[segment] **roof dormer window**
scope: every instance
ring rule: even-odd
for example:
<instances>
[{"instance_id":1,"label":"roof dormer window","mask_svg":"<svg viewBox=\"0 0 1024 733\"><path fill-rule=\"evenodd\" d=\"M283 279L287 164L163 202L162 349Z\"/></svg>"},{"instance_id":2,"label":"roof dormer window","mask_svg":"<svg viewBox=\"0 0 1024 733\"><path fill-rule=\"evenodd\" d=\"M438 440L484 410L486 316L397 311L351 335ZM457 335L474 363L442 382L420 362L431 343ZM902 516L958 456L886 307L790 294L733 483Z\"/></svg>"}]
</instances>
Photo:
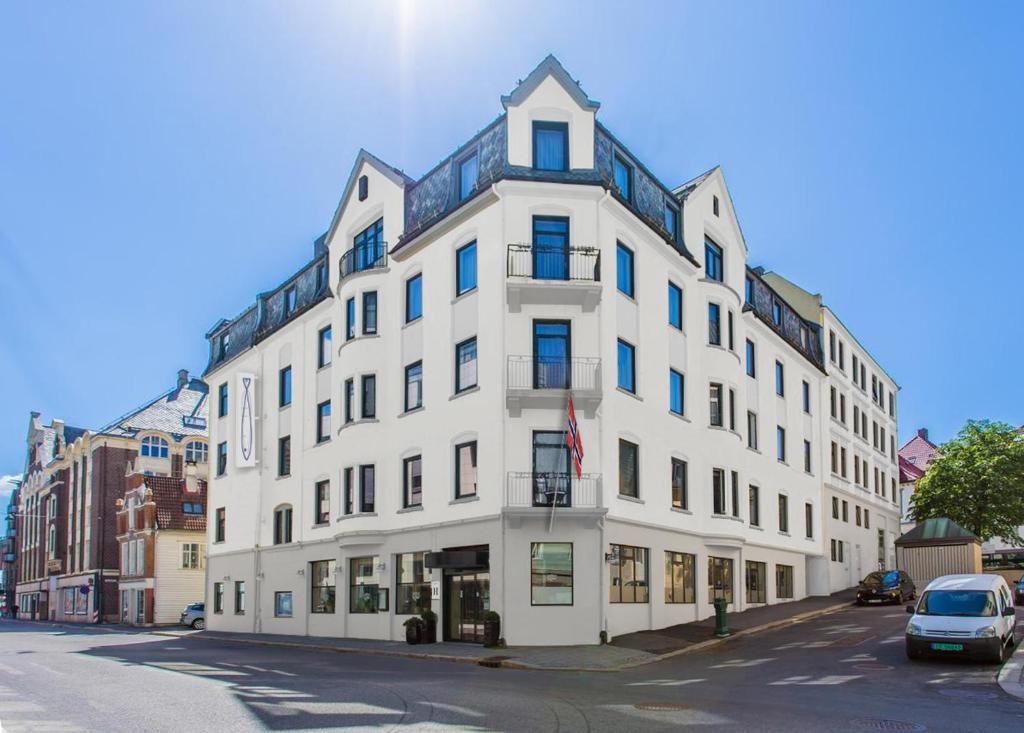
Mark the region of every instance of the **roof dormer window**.
<instances>
[{"instance_id":1,"label":"roof dormer window","mask_svg":"<svg viewBox=\"0 0 1024 733\"><path fill-rule=\"evenodd\" d=\"M533 166L535 170L550 171L568 171L569 154L568 143L568 123L562 122L533 121Z\"/></svg>"},{"instance_id":2,"label":"roof dormer window","mask_svg":"<svg viewBox=\"0 0 1024 733\"><path fill-rule=\"evenodd\" d=\"M664 214L664 226L673 242L678 242L679 238L678 230L679 212L678 208L666 202Z\"/></svg>"},{"instance_id":3,"label":"roof dormer window","mask_svg":"<svg viewBox=\"0 0 1024 733\"><path fill-rule=\"evenodd\" d=\"M479 158L476 152L462 159L459 163L458 175L459 197L460 202L469 198L476 188L479 172Z\"/></svg>"},{"instance_id":4,"label":"roof dormer window","mask_svg":"<svg viewBox=\"0 0 1024 733\"><path fill-rule=\"evenodd\" d=\"M622 198L628 202L632 202L632 195L633 169L620 154L615 154L613 161L613 170L614 182Z\"/></svg>"},{"instance_id":5,"label":"roof dormer window","mask_svg":"<svg viewBox=\"0 0 1024 733\"><path fill-rule=\"evenodd\" d=\"M285 315L286 317L290 315L295 311L297 302L297 291L295 286L290 286L285 291L284 299L285 307Z\"/></svg>"}]
</instances>

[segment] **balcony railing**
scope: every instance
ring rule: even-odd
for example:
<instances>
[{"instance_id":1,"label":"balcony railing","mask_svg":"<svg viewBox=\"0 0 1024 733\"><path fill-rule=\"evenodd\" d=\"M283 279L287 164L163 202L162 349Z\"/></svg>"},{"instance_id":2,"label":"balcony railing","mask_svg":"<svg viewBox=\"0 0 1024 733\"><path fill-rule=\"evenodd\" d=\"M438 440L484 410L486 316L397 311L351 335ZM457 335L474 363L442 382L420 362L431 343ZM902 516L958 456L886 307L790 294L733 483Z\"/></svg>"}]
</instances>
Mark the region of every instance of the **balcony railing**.
<instances>
[{"instance_id":1,"label":"balcony railing","mask_svg":"<svg viewBox=\"0 0 1024 733\"><path fill-rule=\"evenodd\" d=\"M527 278L538 280L600 282L600 249L588 247L556 247L534 244L509 244L507 258L507 276Z\"/></svg>"},{"instance_id":2,"label":"balcony railing","mask_svg":"<svg viewBox=\"0 0 1024 733\"><path fill-rule=\"evenodd\" d=\"M574 473L555 473L509 472L507 488L506 505L514 508L537 507L557 507L598 508L600 504L600 474L584 474L578 479Z\"/></svg>"},{"instance_id":3,"label":"balcony railing","mask_svg":"<svg viewBox=\"0 0 1024 733\"><path fill-rule=\"evenodd\" d=\"M372 244L355 246L344 253L339 260L339 279L342 280L352 274L368 270L383 268L387 266L387 253L388 247L386 241Z\"/></svg>"},{"instance_id":4,"label":"balcony railing","mask_svg":"<svg viewBox=\"0 0 1024 733\"><path fill-rule=\"evenodd\" d=\"M508 360L507 385L510 390L570 389L583 392L595 392L601 389L601 360L597 358L526 356L509 355Z\"/></svg>"}]
</instances>

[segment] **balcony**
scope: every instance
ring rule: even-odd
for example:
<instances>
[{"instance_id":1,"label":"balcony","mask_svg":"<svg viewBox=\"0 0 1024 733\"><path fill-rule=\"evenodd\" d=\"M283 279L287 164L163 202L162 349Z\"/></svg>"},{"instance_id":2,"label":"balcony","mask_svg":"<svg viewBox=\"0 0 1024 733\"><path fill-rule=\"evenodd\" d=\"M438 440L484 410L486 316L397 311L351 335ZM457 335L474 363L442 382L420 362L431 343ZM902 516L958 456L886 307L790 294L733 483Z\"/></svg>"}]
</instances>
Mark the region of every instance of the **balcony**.
<instances>
[{"instance_id":1,"label":"balcony","mask_svg":"<svg viewBox=\"0 0 1024 733\"><path fill-rule=\"evenodd\" d=\"M579 305L583 311L593 311L600 300L601 293L600 274L600 249L587 247L554 247L531 244L509 244L507 256L507 293L510 312L520 312L522 304L559 305Z\"/></svg>"},{"instance_id":2,"label":"balcony","mask_svg":"<svg viewBox=\"0 0 1024 733\"><path fill-rule=\"evenodd\" d=\"M510 518L510 526L517 529L525 518L538 518L549 524L565 519L572 520L596 521L608 511L602 507L601 475L584 473L579 479L574 473L553 473L509 472L507 477L506 498L503 512Z\"/></svg>"},{"instance_id":3,"label":"balcony","mask_svg":"<svg viewBox=\"0 0 1024 733\"><path fill-rule=\"evenodd\" d=\"M383 269L387 267L388 259L387 255L388 247L386 242L376 242L371 244L355 246L344 253L339 260L339 283L352 274L377 269Z\"/></svg>"},{"instance_id":4,"label":"balcony","mask_svg":"<svg viewBox=\"0 0 1024 733\"><path fill-rule=\"evenodd\" d=\"M602 389L601 360L597 358L522 356L509 355L507 365L506 404L512 416L519 416L522 409L566 409L570 389L573 396L575 408L582 411L586 417L592 418L601 399Z\"/></svg>"}]
</instances>

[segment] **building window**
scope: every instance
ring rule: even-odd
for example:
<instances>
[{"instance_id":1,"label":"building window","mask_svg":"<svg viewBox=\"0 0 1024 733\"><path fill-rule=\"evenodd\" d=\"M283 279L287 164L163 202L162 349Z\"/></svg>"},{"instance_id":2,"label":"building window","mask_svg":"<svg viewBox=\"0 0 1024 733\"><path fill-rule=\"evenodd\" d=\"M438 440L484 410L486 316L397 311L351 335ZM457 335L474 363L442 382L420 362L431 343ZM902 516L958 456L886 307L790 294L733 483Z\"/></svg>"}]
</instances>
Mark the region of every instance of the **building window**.
<instances>
[{"instance_id":1,"label":"building window","mask_svg":"<svg viewBox=\"0 0 1024 733\"><path fill-rule=\"evenodd\" d=\"M708 342L712 345L721 345L720 308L718 304L714 303L709 303L708 308Z\"/></svg>"},{"instance_id":2,"label":"building window","mask_svg":"<svg viewBox=\"0 0 1024 733\"><path fill-rule=\"evenodd\" d=\"M234 609L236 614L245 614L245 581L235 581L234 588Z\"/></svg>"},{"instance_id":3,"label":"building window","mask_svg":"<svg viewBox=\"0 0 1024 733\"><path fill-rule=\"evenodd\" d=\"M802 403L803 411L808 414L811 414L810 393L810 386L808 382L802 380Z\"/></svg>"},{"instance_id":4,"label":"building window","mask_svg":"<svg viewBox=\"0 0 1024 733\"><path fill-rule=\"evenodd\" d=\"M378 262L382 263L386 253L386 244L383 240L383 220L382 217L354 237L352 250L354 261L351 272L359 272L376 266Z\"/></svg>"},{"instance_id":5,"label":"building window","mask_svg":"<svg viewBox=\"0 0 1024 733\"><path fill-rule=\"evenodd\" d=\"M355 338L356 332L356 304L355 297L351 297L346 300L346 329L345 336L347 342Z\"/></svg>"},{"instance_id":6,"label":"building window","mask_svg":"<svg viewBox=\"0 0 1024 733\"><path fill-rule=\"evenodd\" d=\"M279 371L279 407L284 407L290 405L292 400L292 371L291 366L286 366Z\"/></svg>"},{"instance_id":7,"label":"building window","mask_svg":"<svg viewBox=\"0 0 1024 733\"><path fill-rule=\"evenodd\" d=\"M213 612L217 614L223 614L224 589L224 582L215 582L213 585Z\"/></svg>"},{"instance_id":8,"label":"building window","mask_svg":"<svg viewBox=\"0 0 1024 733\"><path fill-rule=\"evenodd\" d=\"M206 443L201 441L192 441L187 444L185 448L185 461L200 464L204 464L208 462L208 447Z\"/></svg>"},{"instance_id":9,"label":"building window","mask_svg":"<svg viewBox=\"0 0 1024 733\"><path fill-rule=\"evenodd\" d=\"M345 424L351 423L354 418L354 379L350 378L345 380L343 389L344 391L343 419Z\"/></svg>"},{"instance_id":10,"label":"building window","mask_svg":"<svg viewBox=\"0 0 1024 733\"><path fill-rule=\"evenodd\" d=\"M376 415L375 408L376 380L375 375L363 375L361 378L361 417L364 419L374 419Z\"/></svg>"},{"instance_id":11,"label":"building window","mask_svg":"<svg viewBox=\"0 0 1024 733\"><path fill-rule=\"evenodd\" d=\"M754 282L753 277L748 274L745 279L745 292L744 296L746 304L754 305Z\"/></svg>"},{"instance_id":12,"label":"building window","mask_svg":"<svg viewBox=\"0 0 1024 733\"><path fill-rule=\"evenodd\" d=\"M330 512L330 482L326 480L315 482L314 489L314 499L315 523L319 525L328 523Z\"/></svg>"},{"instance_id":13,"label":"building window","mask_svg":"<svg viewBox=\"0 0 1024 733\"><path fill-rule=\"evenodd\" d=\"M533 241L532 254L532 271L534 279L544 279L565 280L570 279L569 264L570 255L569 246L569 219L564 217L548 217L534 216L532 234Z\"/></svg>"},{"instance_id":14,"label":"building window","mask_svg":"<svg viewBox=\"0 0 1024 733\"><path fill-rule=\"evenodd\" d=\"M622 197L628 202L632 202L633 174L633 169L621 155L615 154L613 160L613 174L615 186Z\"/></svg>"},{"instance_id":15,"label":"building window","mask_svg":"<svg viewBox=\"0 0 1024 733\"><path fill-rule=\"evenodd\" d=\"M290 462L291 458L290 451L290 436L284 436L279 438L278 447L278 476L281 477L290 475Z\"/></svg>"},{"instance_id":16,"label":"building window","mask_svg":"<svg viewBox=\"0 0 1024 733\"><path fill-rule=\"evenodd\" d=\"M756 378L756 358L755 345L751 340L747 339L746 342L746 375L752 378Z\"/></svg>"},{"instance_id":17,"label":"building window","mask_svg":"<svg viewBox=\"0 0 1024 733\"><path fill-rule=\"evenodd\" d=\"M648 603L648 548L612 544L611 547L609 567L610 577L610 603Z\"/></svg>"},{"instance_id":18,"label":"building window","mask_svg":"<svg viewBox=\"0 0 1024 733\"><path fill-rule=\"evenodd\" d=\"M297 290L295 286L291 286L286 289L284 295L284 314L286 318L295 312L297 304Z\"/></svg>"},{"instance_id":19,"label":"building window","mask_svg":"<svg viewBox=\"0 0 1024 733\"><path fill-rule=\"evenodd\" d=\"M772 320L775 325L780 328L782 327L782 310L780 302L777 300L773 299L772 304Z\"/></svg>"},{"instance_id":20,"label":"building window","mask_svg":"<svg viewBox=\"0 0 1024 733\"><path fill-rule=\"evenodd\" d=\"M182 502L182 511L184 514L197 515L204 515L204 508L202 502Z\"/></svg>"},{"instance_id":21,"label":"building window","mask_svg":"<svg viewBox=\"0 0 1024 733\"><path fill-rule=\"evenodd\" d=\"M377 291L367 291L362 294L362 331L363 335L373 335L377 333L378 325L377 302Z\"/></svg>"},{"instance_id":22,"label":"building window","mask_svg":"<svg viewBox=\"0 0 1024 733\"><path fill-rule=\"evenodd\" d=\"M377 556L350 558L350 613L359 614L376 614L379 609L379 585L377 568L378 560Z\"/></svg>"},{"instance_id":23,"label":"building window","mask_svg":"<svg viewBox=\"0 0 1024 733\"><path fill-rule=\"evenodd\" d=\"M808 539L812 539L814 536L813 505L810 503L805 503L805 535Z\"/></svg>"},{"instance_id":24,"label":"building window","mask_svg":"<svg viewBox=\"0 0 1024 733\"><path fill-rule=\"evenodd\" d=\"M476 187L479 173L479 156L475 153L460 160L458 169L459 183L459 202L463 201L470 197Z\"/></svg>"},{"instance_id":25,"label":"building window","mask_svg":"<svg viewBox=\"0 0 1024 733\"><path fill-rule=\"evenodd\" d=\"M670 411L679 415L684 415L684 376L680 373L670 368Z\"/></svg>"},{"instance_id":26,"label":"building window","mask_svg":"<svg viewBox=\"0 0 1024 733\"><path fill-rule=\"evenodd\" d=\"M618 387L630 393L636 393L635 369L635 347L622 339L618 339L617 352L618 374Z\"/></svg>"},{"instance_id":27,"label":"building window","mask_svg":"<svg viewBox=\"0 0 1024 733\"><path fill-rule=\"evenodd\" d=\"M784 381L784 368L781 362L777 361L775 363L776 389L777 396L785 396Z\"/></svg>"},{"instance_id":28,"label":"building window","mask_svg":"<svg viewBox=\"0 0 1024 733\"><path fill-rule=\"evenodd\" d=\"M665 573L664 577L665 597L665 603L670 604L695 603L695 593L696 579L695 572L696 556L693 554L665 551Z\"/></svg>"},{"instance_id":29,"label":"building window","mask_svg":"<svg viewBox=\"0 0 1024 733\"><path fill-rule=\"evenodd\" d=\"M678 225L679 219L679 209L670 204L666 200L664 214L664 220L665 228L673 242L679 242L679 237Z\"/></svg>"},{"instance_id":30,"label":"building window","mask_svg":"<svg viewBox=\"0 0 1024 733\"><path fill-rule=\"evenodd\" d=\"M226 358L230 343L230 332L223 332L218 338L217 345L217 355L218 361L222 361Z\"/></svg>"},{"instance_id":31,"label":"building window","mask_svg":"<svg viewBox=\"0 0 1024 733\"><path fill-rule=\"evenodd\" d=\"M778 507L779 515L778 519L779 527L779 531L785 533L789 533L788 514L788 496L781 494L778 497Z\"/></svg>"},{"instance_id":32,"label":"building window","mask_svg":"<svg viewBox=\"0 0 1024 733\"><path fill-rule=\"evenodd\" d=\"M456 345L455 350L456 371L455 376L455 392L458 393L471 388L477 386L477 339L473 337Z\"/></svg>"},{"instance_id":33,"label":"building window","mask_svg":"<svg viewBox=\"0 0 1024 733\"><path fill-rule=\"evenodd\" d=\"M408 508L422 505L422 465L421 456L417 455L403 460L403 507Z\"/></svg>"},{"instance_id":34,"label":"building window","mask_svg":"<svg viewBox=\"0 0 1024 733\"><path fill-rule=\"evenodd\" d=\"M670 325L682 331L682 320L683 296L681 288L669 281L668 286L668 320Z\"/></svg>"},{"instance_id":35,"label":"building window","mask_svg":"<svg viewBox=\"0 0 1024 733\"><path fill-rule=\"evenodd\" d=\"M418 274L406 280L405 289L406 301L405 322L409 323L419 319L422 315L422 274Z\"/></svg>"},{"instance_id":36,"label":"building window","mask_svg":"<svg viewBox=\"0 0 1024 733\"><path fill-rule=\"evenodd\" d=\"M638 498L638 445L623 439L619 439L619 495Z\"/></svg>"},{"instance_id":37,"label":"building window","mask_svg":"<svg viewBox=\"0 0 1024 733\"><path fill-rule=\"evenodd\" d=\"M291 618L293 615L293 599L292 592L288 591L277 591L274 596L274 616L281 618Z\"/></svg>"},{"instance_id":38,"label":"building window","mask_svg":"<svg viewBox=\"0 0 1024 733\"><path fill-rule=\"evenodd\" d=\"M793 581L793 567L780 564L776 566L776 597L780 599L794 598Z\"/></svg>"},{"instance_id":39,"label":"building window","mask_svg":"<svg viewBox=\"0 0 1024 733\"><path fill-rule=\"evenodd\" d=\"M845 499L842 502L842 521L848 523L849 521L848 503Z\"/></svg>"},{"instance_id":40,"label":"building window","mask_svg":"<svg viewBox=\"0 0 1024 733\"><path fill-rule=\"evenodd\" d=\"M569 158L568 135L568 123L560 122L533 121L533 167L538 170L553 171L568 171Z\"/></svg>"},{"instance_id":41,"label":"building window","mask_svg":"<svg viewBox=\"0 0 1024 733\"><path fill-rule=\"evenodd\" d=\"M431 605L431 588L425 568L425 552L396 554L396 602L395 613L399 615L418 615L430 609Z\"/></svg>"},{"instance_id":42,"label":"building window","mask_svg":"<svg viewBox=\"0 0 1024 733\"><path fill-rule=\"evenodd\" d=\"M781 426L777 426L777 460L784 463L786 460L786 452L785 429Z\"/></svg>"},{"instance_id":43,"label":"building window","mask_svg":"<svg viewBox=\"0 0 1024 733\"><path fill-rule=\"evenodd\" d=\"M759 487L751 484L748 488L748 517L750 525L757 527L761 526L760 520Z\"/></svg>"},{"instance_id":44,"label":"building window","mask_svg":"<svg viewBox=\"0 0 1024 733\"><path fill-rule=\"evenodd\" d=\"M311 585L310 604L310 612L317 614L335 614L336 602L336 560L324 560L310 562L310 581Z\"/></svg>"},{"instance_id":45,"label":"building window","mask_svg":"<svg viewBox=\"0 0 1024 733\"><path fill-rule=\"evenodd\" d=\"M360 513L372 513L375 509L375 467L372 465L360 465Z\"/></svg>"},{"instance_id":46,"label":"building window","mask_svg":"<svg viewBox=\"0 0 1024 733\"><path fill-rule=\"evenodd\" d=\"M422 362L419 361L409 365L405 369L405 397L404 408L406 412L422 407Z\"/></svg>"},{"instance_id":47,"label":"building window","mask_svg":"<svg viewBox=\"0 0 1024 733\"><path fill-rule=\"evenodd\" d=\"M676 458L671 458L671 506L680 509L688 509L688 466L687 462Z\"/></svg>"},{"instance_id":48,"label":"building window","mask_svg":"<svg viewBox=\"0 0 1024 733\"><path fill-rule=\"evenodd\" d=\"M855 505L855 522L856 526L861 526L862 522L862 514L860 505Z\"/></svg>"},{"instance_id":49,"label":"building window","mask_svg":"<svg viewBox=\"0 0 1024 733\"><path fill-rule=\"evenodd\" d=\"M713 213L717 218L720 214L719 205L719 200L717 196L713 194Z\"/></svg>"},{"instance_id":50,"label":"building window","mask_svg":"<svg viewBox=\"0 0 1024 733\"><path fill-rule=\"evenodd\" d=\"M748 447L754 450L758 450L758 447L757 414L751 411L747 411L747 441Z\"/></svg>"},{"instance_id":51,"label":"building window","mask_svg":"<svg viewBox=\"0 0 1024 733\"><path fill-rule=\"evenodd\" d=\"M330 440L331 422L331 403L329 400L317 405L317 443L322 443Z\"/></svg>"},{"instance_id":52,"label":"building window","mask_svg":"<svg viewBox=\"0 0 1024 733\"><path fill-rule=\"evenodd\" d=\"M217 463L216 472L217 476L222 476L226 474L228 451L227 442L222 442L218 444L217 451Z\"/></svg>"},{"instance_id":53,"label":"building window","mask_svg":"<svg viewBox=\"0 0 1024 733\"><path fill-rule=\"evenodd\" d=\"M632 298L634 295L634 255L632 251L620 242L617 242L616 260L617 270L617 286L619 291Z\"/></svg>"},{"instance_id":54,"label":"building window","mask_svg":"<svg viewBox=\"0 0 1024 733\"><path fill-rule=\"evenodd\" d=\"M804 468L805 472L810 473L812 472L811 455L811 442L805 439L803 442L804 452Z\"/></svg>"},{"instance_id":55,"label":"building window","mask_svg":"<svg viewBox=\"0 0 1024 733\"><path fill-rule=\"evenodd\" d=\"M327 263L322 261L317 264L315 270L315 290L318 294L323 289L327 283Z\"/></svg>"},{"instance_id":56,"label":"building window","mask_svg":"<svg viewBox=\"0 0 1024 733\"><path fill-rule=\"evenodd\" d=\"M361 201L365 200L368 196L368 176L363 175L358 178L358 200Z\"/></svg>"},{"instance_id":57,"label":"building window","mask_svg":"<svg viewBox=\"0 0 1024 733\"><path fill-rule=\"evenodd\" d=\"M140 455L144 457L159 458L168 458L168 443L163 439L157 436L145 436L141 442L141 446Z\"/></svg>"},{"instance_id":58,"label":"building window","mask_svg":"<svg viewBox=\"0 0 1024 733\"><path fill-rule=\"evenodd\" d=\"M723 252L722 248L708 238L705 238L705 262L706 278L720 282L724 281Z\"/></svg>"},{"instance_id":59,"label":"building window","mask_svg":"<svg viewBox=\"0 0 1024 733\"><path fill-rule=\"evenodd\" d=\"M226 524L226 509L222 507L216 510L215 535L215 542L225 542Z\"/></svg>"},{"instance_id":60,"label":"building window","mask_svg":"<svg viewBox=\"0 0 1024 733\"><path fill-rule=\"evenodd\" d=\"M718 468L712 468L713 508L714 515L726 515L726 496L725 473L724 469Z\"/></svg>"},{"instance_id":61,"label":"building window","mask_svg":"<svg viewBox=\"0 0 1024 733\"><path fill-rule=\"evenodd\" d=\"M202 558L201 545L198 543L182 543L181 548L181 567L184 569L202 569Z\"/></svg>"},{"instance_id":62,"label":"building window","mask_svg":"<svg viewBox=\"0 0 1024 733\"><path fill-rule=\"evenodd\" d=\"M354 470L350 467L346 467L343 471L343 485L342 490L343 494L342 498L343 512L346 516L354 513L354 493L353 474Z\"/></svg>"},{"instance_id":63,"label":"building window","mask_svg":"<svg viewBox=\"0 0 1024 733\"><path fill-rule=\"evenodd\" d=\"M292 539L292 508L288 506L278 508L274 512L274 518L273 541L275 545L291 543Z\"/></svg>"},{"instance_id":64,"label":"building window","mask_svg":"<svg viewBox=\"0 0 1024 733\"><path fill-rule=\"evenodd\" d=\"M735 414L736 398L735 390L731 389L728 390L729 400L728 410L729 412L729 429L735 432L736 428Z\"/></svg>"},{"instance_id":65,"label":"building window","mask_svg":"<svg viewBox=\"0 0 1024 733\"><path fill-rule=\"evenodd\" d=\"M564 605L568 606L573 604L573 543L531 542L531 605Z\"/></svg>"},{"instance_id":66,"label":"building window","mask_svg":"<svg viewBox=\"0 0 1024 733\"><path fill-rule=\"evenodd\" d=\"M870 522L869 509L865 507L863 512L864 526L865 529L870 529Z\"/></svg>"},{"instance_id":67,"label":"building window","mask_svg":"<svg viewBox=\"0 0 1024 733\"><path fill-rule=\"evenodd\" d=\"M477 445L476 440L455 446L455 499L469 496L475 496L477 492Z\"/></svg>"},{"instance_id":68,"label":"building window","mask_svg":"<svg viewBox=\"0 0 1024 733\"><path fill-rule=\"evenodd\" d=\"M456 250L456 296L460 296L465 293L477 288L477 243L474 241Z\"/></svg>"},{"instance_id":69,"label":"building window","mask_svg":"<svg viewBox=\"0 0 1024 733\"><path fill-rule=\"evenodd\" d=\"M709 556L708 561L708 577L709 583L708 594L709 602L713 602L717 598L724 598L728 604L733 604L733 560Z\"/></svg>"},{"instance_id":70,"label":"building window","mask_svg":"<svg viewBox=\"0 0 1024 733\"><path fill-rule=\"evenodd\" d=\"M734 340L734 312L730 309L727 313L727 344L730 351L735 351Z\"/></svg>"},{"instance_id":71,"label":"building window","mask_svg":"<svg viewBox=\"0 0 1024 733\"><path fill-rule=\"evenodd\" d=\"M332 360L332 353L331 349L332 339L332 329L330 325L320 330L318 336L318 369L331 364Z\"/></svg>"},{"instance_id":72,"label":"building window","mask_svg":"<svg viewBox=\"0 0 1024 733\"><path fill-rule=\"evenodd\" d=\"M717 427L723 427L723 412L722 407L723 389L721 384L712 382L709 386L709 425Z\"/></svg>"},{"instance_id":73,"label":"building window","mask_svg":"<svg viewBox=\"0 0 1024 733\"><path fill-rule=\"evenodd\" d=\"M746 561L746 597L747 603L758 603L763 604L767 603L766 578L766 565L764 562Z\"/></svg>"}]
</instances>

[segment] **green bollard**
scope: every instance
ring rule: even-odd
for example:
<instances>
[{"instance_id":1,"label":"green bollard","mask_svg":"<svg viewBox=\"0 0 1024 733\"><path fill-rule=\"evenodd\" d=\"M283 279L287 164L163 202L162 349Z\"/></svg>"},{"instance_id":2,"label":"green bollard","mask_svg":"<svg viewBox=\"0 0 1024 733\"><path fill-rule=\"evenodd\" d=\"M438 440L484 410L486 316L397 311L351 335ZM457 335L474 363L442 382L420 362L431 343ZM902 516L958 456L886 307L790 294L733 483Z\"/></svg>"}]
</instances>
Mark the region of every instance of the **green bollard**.
<instances>
[{"instance_id":1,"label":"green bollard","mask_svg":"<svg viewBox=\"0 0 1024 733\"><path fill-rule=\"evenodd\" d=\"M715 611L715 628L714 635L719 638L731 636L726 625L726 617L727 599L719 597L714 599L713 603Z\"/></svg>"}]
</instances>

